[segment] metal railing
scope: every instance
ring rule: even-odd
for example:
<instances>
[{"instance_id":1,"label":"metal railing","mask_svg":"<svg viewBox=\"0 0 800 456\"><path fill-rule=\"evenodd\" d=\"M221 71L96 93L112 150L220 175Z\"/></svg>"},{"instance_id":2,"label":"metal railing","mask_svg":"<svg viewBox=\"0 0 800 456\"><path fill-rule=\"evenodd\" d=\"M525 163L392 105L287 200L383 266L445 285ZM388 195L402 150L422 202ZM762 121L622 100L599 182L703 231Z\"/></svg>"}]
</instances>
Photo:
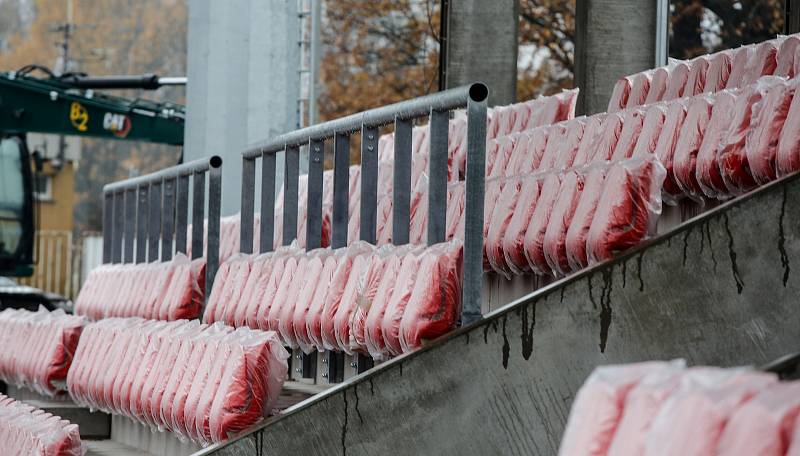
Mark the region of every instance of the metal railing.
<instances>
[{"instance_id":1,"label":"metal railing","mask_svg":"<svg viewBox=\"0 0 800 456\"><path fill-rule=\"evenodd\" d=\"M262 159L260 223L260 253L271 251L273 247L275 204L275 153L285 151L285 160L282 241L285 246L294 241L298 220L298 191L300 147L308 146L308 177L306 243L307 250L321 247L324 149L326 140L333 140L333 195L331 248L346 247L348 226L350 137L355 134L361 134L360 239L375 244L376 229L379 127L394 124L394 145L392 239L396 245L408 244L409 240L413 120L429 116L430 142L427 243L433 244L445 241L448 168L448 144L450 110L467 108L467 150L464 257L461 324L466 324L481 318L483 226L486 125L488 88L481 82L374 109L294 131L251 145L243 154L241 206L240 251L244 253L253 253L256 161ZM327 375L330 382L341 378L340 373ZM328 360L329 370L343 362Z\"/></svg>"},{"instance_id":2,"label":"metal railing","mask_svg":"<svg viewBox=\"0 0 800 456\"><path fill-rule=\"evenodd\" d=\"M190 177L192 188L192 223L191 246L192 260L204 255L204 233L206 200L208 205L206 255L206 298L212 287L219 262L219 242L221 195L221 172L222 160L218 155L171 167L151 174L107 184L103 189L104 196L103 217L103 263L137 263L172 260L173 251L187 253ZM208 190L206 193L206 174L208 174Z\"/></svg>"}]
</instances>

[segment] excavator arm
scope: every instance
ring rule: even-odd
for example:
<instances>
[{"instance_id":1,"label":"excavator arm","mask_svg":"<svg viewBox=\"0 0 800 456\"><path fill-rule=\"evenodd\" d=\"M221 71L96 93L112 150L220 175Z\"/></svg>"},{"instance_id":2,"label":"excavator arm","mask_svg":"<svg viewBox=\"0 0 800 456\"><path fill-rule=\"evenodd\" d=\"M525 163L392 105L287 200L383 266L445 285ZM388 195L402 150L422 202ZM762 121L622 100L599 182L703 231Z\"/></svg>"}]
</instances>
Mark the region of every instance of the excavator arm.
<instances>
[{"instance_id":1,"label":"excavator arm","mask_svg":"<svg viewBox=\"0 0 800 456\"><path fill-rule=\"evenodd\" d=\"M56 79L40 79L22 75L15 72L0 73L0 134L8 135L35 132L160 143L178 145L183 144L184 120L184 107L176 104L134 100L97 93L92 89L81 89Z\"/></svg>"}]
</instances>

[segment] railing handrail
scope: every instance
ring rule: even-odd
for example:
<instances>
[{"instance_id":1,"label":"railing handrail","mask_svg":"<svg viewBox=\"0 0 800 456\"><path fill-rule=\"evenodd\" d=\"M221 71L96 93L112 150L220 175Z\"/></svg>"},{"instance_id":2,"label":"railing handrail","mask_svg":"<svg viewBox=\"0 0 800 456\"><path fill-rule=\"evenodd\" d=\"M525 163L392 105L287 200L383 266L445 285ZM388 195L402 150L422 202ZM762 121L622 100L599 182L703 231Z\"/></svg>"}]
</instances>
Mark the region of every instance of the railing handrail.
<instances>
[{"instance_id":1,"label":"railing handrail","mask_svg":"<svg viewBox=\"0 0 800 456\"><path fill-rule=\"evenodd\" d=\"M481 82L468 85L407 100L357 113L283 134L274 138L257 142L249 146L242 154L244 158L256 158L266 153L273 153L281 151L288 147L292 147L305 145L312 141L324 140L332 138L337 134L350 134L359 131L363 126L372 127L378 127L390 124L396 120L407 120L428 115L431 110L438 111L447 111L465 107L468 99L474 102L484 102L488 96L488 87Z\"/></svg>"},{"instance_id":2,"label":"railing handrail","mask_svg":"<svg viewBox=\"0 0 800 456\"><path fill-rule=\"evenodd\" d=\"M106 184L103 188L103 192L118 192L137 187L144 184L149 184L167 179L173 179L179 177L192 175L197 172L204 172L214 168L218 168L222 166L222 158L216 155L210 157L195 160L174 166L152 173Z\"/></svg>"}]
</instances>

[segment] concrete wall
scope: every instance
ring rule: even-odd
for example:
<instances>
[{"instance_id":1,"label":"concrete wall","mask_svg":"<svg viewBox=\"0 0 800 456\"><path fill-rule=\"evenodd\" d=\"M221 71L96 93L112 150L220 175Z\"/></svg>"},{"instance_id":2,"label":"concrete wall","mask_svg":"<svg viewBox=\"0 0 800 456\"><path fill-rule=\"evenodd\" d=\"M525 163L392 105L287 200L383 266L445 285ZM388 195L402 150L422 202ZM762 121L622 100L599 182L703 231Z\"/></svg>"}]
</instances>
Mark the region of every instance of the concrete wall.
<instances>
[{"instance_id":1,"label":"concrete wall","mask_svg":"<svg viewBox=\"0 0 800 456\"><path fill-rule=\"evenodd\" d=\"M578 0L576 6L576 24L575 81L581 92L579 97L578 112L588 114L606 111L608 103L614 84L620 77L654 67L656 63L656 49L657 17L659 0Z\"/></svg>"},{"instance_id":2,"label":"concrete wall","mask_svg":"<svg viewBox=\"0 0 800 456\"><path fill-rule=\"evenodd\" d=\"M297 128L297 98L299 94L298 49L299 26L296 0L234 0L222 2L210 0L193 0L189 4L187 114L184 157L186 161L216 154L223 157L222 216L239 212L241 189L241 153L248 144ZM282 155L277 167L280 177L283 171Z\"/></svg>"},{"instance_id":3,"label":"concrete wall","mask_svg":"<svg viewBox=\"0 0 800 456\"><path fill-rule=\"evenodd\" d=\"M489 105L502 105L512 103L516 100L518 7L517 0L457 0L450 2L447 62L447 87L452 88L478 81L486 83L490 87Z\"/></svg>"},{"instance_id":4,"label":"concrete wall","mask_svg":"<svg viewBox=\"0 0 800 456\"><path fill-rule=\"evenodd\" d=\"M436 454L555 454L576 391L596 365L683 357L691 364L735 365L764 363L799 349L800 321L796 298L800 292L800 179L794 176L710 211L623 256L556 283L488 315L486 319L454 333L411 355L397 358L289 410L265 426L225 446L210 447L204 454L226 455L297 454L309 455Z\"/></svg>"}]
</instances>

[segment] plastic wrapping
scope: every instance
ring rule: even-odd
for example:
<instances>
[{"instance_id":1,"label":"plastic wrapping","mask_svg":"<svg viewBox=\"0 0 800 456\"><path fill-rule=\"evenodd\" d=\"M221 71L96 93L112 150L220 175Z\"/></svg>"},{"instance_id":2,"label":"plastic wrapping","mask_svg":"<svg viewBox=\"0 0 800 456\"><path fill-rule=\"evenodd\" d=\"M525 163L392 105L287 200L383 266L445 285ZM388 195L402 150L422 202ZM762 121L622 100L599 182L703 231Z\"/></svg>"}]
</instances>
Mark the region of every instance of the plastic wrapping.
<instances>
[{"instance_id":1,"label":"plastic wrapping","mask_svg":"<svg viewBox=\"0 0 800 456\"><path fill-rule=\"evenodd\" d=\"M540 177L536 175L528 175L512 178L519 182L519 193L514 210L501 238L503 255L509 271L515 274L520 274L530 269L525 253L525 236L537 205L541 183ZM514 183L507 183L507 185L517 185Z\"/></svg>"},{"instance_id":2,"label":"plastic wrapping","mask_svg":"<svg viewBox=\"0 0 800 456\"><path fill-rule=\"evenodd\" d=\"M683 96L688 97L702 93L704 91L706 84L706 80L709 64L709 58L704 54L693 59L688 62L690 69L684 89Z\"/></svg>"},{"instance_id":3,"label":"plastic wrapping","mask_svg":"<svg viewBox=\"0 0 800 456\"><path fill-rule=\"evenodd\" d=\"M796 64L795 57L798 47L800 44L800 37L796 36L788 36L779 46L776 58L777 63L774 74L777 76L792 78L796 76L795 67Z\"/></svg>"},{"instance_id":4,"label":"plastic wrapping","mask_svg":"<svg viewBox=\"0 0 800 456\"><path fill-rule=\"evenodd\" d=\"M460 220L463 214L465 206L465 186L464 182L456 182L448 185L446 222L446 227L445 240L452 240L456 235L456 231Z\"/></svg>"},{"instance_id":5,"label":"plastic wrapping","mask_svg":"<svg viewBox=\"0 0 800 456\"><path fill-rule=\"evenodd\" d=\"M608 167L607 163L603 162L591 165L584 170L583 187L579 200L574 210L573 215L566 233L565 242L565 252L568 264L572 271L580 270L588 265L588 258L586 248L586 242L602 192Z\"/></svg>"},{"instance_id":6,"label":"plastic wrapping","mask_svg":"<svg viewBox=\"0 0 800 456\"><path fill-rule=\"evenodd\" d=\"M642 127L637 139L631 155L633 157L646 157L654 154L656 149L657 143L659 138L665 121L667 109L665 105L661 104L657 104L648 107L645 113Z\"/></svg>"},{"instance_id":7,"label":"plastic wrapping","mask_svg":"<svg viewBox=\"0 0 800 456\"><path fill-rule=\"evenodd\" d=\"M709 93L715 93L725 88L731 71L732 59L732 53L728 51L722 51L708 56L708 67L705 81L704 92Z\"/></svg>"},{"instance_id":8,"label":"plastic wrapping","mask_svg":"<svg viewBox=\"0 0 800 456\"><path fill-rule=\"evenodd\" d=\"M552 130L547 127L541 127L528 132L529 139L527 148L525 152L527 158L526 160L530 165L530 171L534 171L540 169L542 160L544 156L547 147L548 139L552 131L558 131L559 126Z\"/></svg>"},{"instance_id":9,"label":"plastic wrapping","mask_svg":"<svg viewBox=\"0 0 800 456\"><path fill-rule=\"evenodd\" d=\"M400 344L400 325L407 305L411 297L420 266L420 258L416 255L410 254L403 256L395 281L391 296L386 305L384 314L381 324L381 332L383 339L385 353L386 352L393 357L402 353L402 347Z\"/></svg>"},{"instance_id":10,"label":"plastic wrapping","mask_svg":"<svg viewBox=\"0 0 800 456\"><path fill-rule=\"evenodd\" d=\"M485 181L484 208L483 237L487 240L489 231L493 218L493 213L502 192L502 186L505 182L504 180L496 178ZM490 270L491 266L488 259L487 247L487 243L484 243L483 250L483 267L486 271ZM466 216L462 216L462 220L464 220Z\"/></svg>"},{"instance_id":11,"label":"plastic wrapping","mask_svg":"<svg viewBox=\"0 0 800 456\"><path fill-rule=\"evenodd\" d=\"M402 351L406 353L421 347L424 341L436 338L455 328L460 315L463 247L459 239L447 243L437 244L426 249L420 255L419 269L412 292L400 322L399 340Z\"/></svg>"},{"instance_id":12,"label":"plastic wrapping","mask_svg":"<svg viewBox=\"0 0 800 456\"><path fill-rule=\"evenodd\" d=\"M673 65L670 72L670 76L665 94L663 98L666 101L681 98L684 94L684 90L688 78L689 70L687 63L680 61Z\"/></svg>"},{"instance_id":13,"label":"plastic wrapping","mask_svg":"<svg viewBox=\"0 0 800 456\"><path fill-rule=\"evenodd\" d=\"M697 156L702 144L705 132L710 120L714 100L709 96L699 96L689 99L687 112L675 149L673 160L673 170L676 183L684 194L696 200L700 200L701 190L697 181L696 164Z\"/></svg>"},{"instance_id":14,"label":"plastic wrapping","mask_svg":"<svg viewBox=\"0 0 800 456\"><path fill-rule=\"evenodd\" d=\"M564 123L565 129L565 133L560 142L552 167L557 170L563 170L569 168L573 163L581 142L583 136L586 118L580 117L571 120Z\"/></svg>"},{"instance_id":15,"label":"plastic wrapping","mask_svg":"<svg viewBox=\"0 0 800 456\"><path fill-rule=\"evenodd\" d=\"M670 77L670 71L669 67L661 67L653 69L650 82L650 86L644 104L647 105L658 102L663 100L667 89L667 85Z\"/></svg>"},{"instance_id":16,"label":"plastic wrapping","mask_svg":"<svg viewBox=\"0 0 800 456\"><path fill-rule=\"evenodd\" d=\"M168 430L204 444L220 441L252 425L271 412L282 385L287 376L287 354L274 332L264 332L243 327L236 330L218 323L209 326L193 321L158 322L138 319L121 319L111 318L87 326L86 337L81 340L68 381L70 393L77 404L128 417L159 430Z\"/></svg>"},{"instance_id":17,"label":"plastic wrapping","mask_svg":"<svg viewBox=\"0 0 800 456\"><path fill-rule=\"evenodd\" d=\"M566 251L566 236L574 214L584 188L584 174L580 171L572 170L566 172L562 178L559 192L552 210L550 216L544 236L543 247L544 257L549 268L556 276L564 276L571 271Z\"/></svg>"},{"instance_id":18,"label":"plastic wrapping","mask_svg":"<svg viewBox=\"0 0 800 456\"><path fill-rule=\"evenodd\" d=\"M776 176L781 177L794 172L800 170L800 97L794 96L791 103L782 129L779 137L776 154ZM800 54L800 45L797 50Z\"/></svg>"},{"instance_id":19,"label":"plastic wrapping","mask_svg":"<svg viewBox=\"0 0 800 456\"><path fill-rule=\"evenodd\" d=\"M543 179L538 199L523 241L524 251L530 270L539 275L545 275L551 273L544 255L544 238L549 221L550 215L557 199L561 183L561 176L557 173L549 173Z\"/></svg>"},{"instance_id":20,"label":"plastic wrapping","mask_svg":"<svg viewBox=\"0 0 800 456\"><path fill-rule=\"evenodd\" d=\"M786 456L800 456L800 419L797 419L791 431L791 444L786 452Z\"/></svg>"},{"instance_id":21,"label":"plastic wrapping","mask_svg":"<svg viewBox=\"0 0 800 456\"><path fill-rule=\"evenodd\" d=\"M53 396L65 390L65 381L75 353L82 330L86 322L85 318L68 315L61 310L50 312L41 307L36 313L25 310L6 309L0 312L0 340L4 348L0 353L0 379L10 384L31 389L45 396Z\"/></svg>"},{"instance_id":22,"label":"plastic wrapping","mask_svg":"<svg viewBox=\"0 0 800 456\"><path fill-rule=\"evenodd\" d=\"M618 79L614 86L607 110L610 113L616 112L626 107L627 105L629 95L631 91L632 81L630 77L623 77Z\"/></svg>"},{"instance_id":23,"label":"plastic wrapping","mask_svg":"<svg viewBox=\"0 0 800 456\"><path fill-rule=\"evenodd\" d=\"M642 108L632 108L625 111L623 121L623 126L613 150L610 159L615 161L630 158L636 145L640 133L643 127L645 112Z\"/></svg>"},{"instance_id":24,"label":"plastic wrapping","mask_svg":"<svg viewBox=\"0 0 800 456\"><path fill-rule=\"evenodd\" d=\"M340 305L346 294L354 294L355 283L351 284L349 280L351 273L359 274L365 265L363 256L369 255L374 251L374 247L364 241L359 241L344 249L344 253L339 260L337 268L332 279L319 317L320 323L319 340L315 334L310 335L316 346L329 350L337 349L337 345L335 329L335 317ZM312 331L316 330L315 326Z\"/></svg>"},{"instance_id":25,"label":"plastic wrapping","mask_svg":"<svg viewBox=\"0 0 800 456\"><path fill-rule=\"evenodd\" d=\"M646 101L650 89L652 78L652 71L645 71L633 75L631 79L631 86L625 107L629 108L643 105Z\"/></svg>"},{"instance_id":26,"label":"plastic wrapping","mask_svg":"<svg viewBox=\"0 0 800 456\"><path fill-rule=\"evenodd\" d=\"M675 181L673 165L675 150L686 115L686 104L682 101L677 101L669 103L665 120L655 150L655 155L665 168L667 173L663 189L663 196L664 202L671 205L675 205L682 195L680 189Z\"/></svg>"},{"instance_id":27,"label":"plastic wrapping","mask_svg":"<svg viewBox=\"0 0 800 456\"><path fill-rule=\"evenodd\" d=\"M727 89L736 89L742 87L744 84L744 77L749 63L753 55L754 50L752 45L746 45L731 51L733 54L731 66L731 69L726 86Z\"/></svg>"},{"instance_id":28,"label":"plastic wrapping","mask_svg":"<svg viewBox=\"0 0 800 456\"><path fill-rule=\"evenodd\" d=\"M81 441L78 426L42 410L0 394L0 440L3 444L3 453L11 455L44 456L82 456L84 452Z\"/></svg>"},{"instance_id":29,"label":"plastic wrapping","mask_svg":"<svg viewBox=\"0 0 800 456\"><path fill-rule=\"evenodd\" d=\"M553 125L549 128L547 139L538 167L535 167L536 170L550 170L554 168L558 159L559 152L564 145L564 142L568 135L567 126L566 122L561 122L561 123Z\"/></svg>"},{"instance_id":30,"label":"plastic wrapping","mask_svg":"<svg viewBox=\"0 0 800 456\"><path fill-rule=\"evenodd\" d=\"M603 123L606 117L604 114L599 114L588 117L585 124L581 140L574 157L571 166L576 167L582 166L592 161L594 156L596 143L602 135L603 131ZM523 173L515 173L518 175Z\"/></svg>"},{"instance_id":31,"label":"plastic wrapping","mask_svg":"<svg viewBox=\"0 0 800 456\"><path fill-rule=\"evenodd\" d=\"M606 455L622 416L626 398L631 390L647 375L660 370L671 368L669 363L647 362L638 364L601 366L596 368L583 384L575 397L559 450L559 456L601 456Z\"/></svg>"},{"instance_id":32,"label":"plastic wrapping","mask_svg":"<svg viewBox=\"0 0 800 456\"><path fill-rule=\"evenodd\" d=\"M773 385L757 394L750 400L735 411L726 424L716 449L716 454L723 456L730 456L744 454L767 456L780 456L785 455L792 438L791 432L792 428L791 424L795 422L800 411L800 382L788 382Z\"/></svg>"},{"instance_id":33,"label":"plastic wrapping","mask_svg":"<svg viewBox=\"0 0 800 456\"><path fill-rule=\"evenodd\" d=\"M727 132L721 137L719 153L720 171L727 190L732 195L739 195L755 187L756 183L750 173L745 150L746 137L751 128L753 106L760 101L769 82L765 79L757 83L746 87L741 90L735 104L733 118Z\"/></svg>"},{"instance_id":34,"label":"plastic wrapping","mask_svg":"<svg viewBox=\"0 0 800 456\"><path fill-rule=\"evenodd\" d=\"M370 258L369 266L357 279L355 294L355 307L350 313L349 317L345 313L341 317L337 312L337 318L350 318L348 335L341 343L346 345L349 351L358 351L364 353L369 352L366 344L367 318L381 283L384 278L384 273L389 260L396 248L392 246L382 246ZM346 326L348 322L337 322L337 337L344 332L338 328Z\"/></svg>"},{"instance_id":35,"label":"plastic wrapping","mask_svg":"<svg viewBox=\"0 0 800 456\"><path fill-rule=\"evenodd\" d=\"M645 439L645 456L672 455L701 455L716 454L716 448L724 427L736 408L749 399L757 392L776 382L777 378L772 374L742 370L706 368L692 368L682 377L680 386L665 402L654 419Z\"/></svg>"},{"instance_id":36,"label":"plastic wrapping","mask_svg":"<svg viewBox=\"0 0 800 456\"><path fill-rule=\"evenodd\" d=\"M711 115L703 136L702 142L696 156L696 183L707 197L725 198L728 193L721 176L719 165L719 146L721 137L726 133L733 118L736 101L736 96L733 91L725 90L712 96L713 104Z\"/></svg>"},{"instance_id":37,"label":"plastic wrapping","mask_svg":"<svg viewBox=\"0 0 800 456\"><path fill-rule=\"evenodd\" d=\"M489 222L489 229L485 241L485 245L486 255L491 269L509 279L511 271L506 262L503 246L503 241L508 234L508 230L511 220L515 213L517 203L521 194L521 188L523 179L518 177L510 177L503 180L502 190L495 207L495 214Z\"/></svg>"},{"instance_id":38,"label":"plastic wrapping","mask_svg":"<svg viewBox=\"0 0 800 456\"><path fill-rule=\"evenodd\" d=\"M586 241L586 247L589 263L606 260L616 253L636 245L643 240L654 226L658 216L661 212L661 191L666 173L664 168L656 158L645 159L635 158L612 165L606 177L603 190Z\"/></svg>"},{"instance_id":39,"label":"plastic wrapping","mask_svg":"<svg viewBox=\"0 0 800 456\"><path fill-rule=\"evenodd\" d=\"M185 254L177 253L170 262L108 265L99 266L90 272L75 304L75 314L95 319L122 316L134 316L172 320L198 317L204 297L205 264L203 259L190 260Z\"/></svg>"},{"instance_id":40,"label":"plastic wrapping","mask_svg":"<svg viewBox=\"0 0 800 456\"><path fill-rule=\"evenodd\" d=\"M367 314L364 322L365 328L365 345L369 354L375 359L381 360L386 357L386 347L383 337L383 320L397 280L403 260L410 247L401 247L390 250L383 262L383 276L371 300L368 295L363 297L361 306L367 308Z\"/></svg>"},{"instance_id":41,"label":"plastic wrapping","mask_svg":"<svg viewBox=\"0 0 800 456\"><path fill-rule=\"evenodd\" d=\"M487 164L487 178L498 177L506 175L506 168L514 150L519 137L519 135L508 135L498 139L498 144L496 153L494 154L493 161L489 167Z\"/></svg>"},{"instance_id":42,"label":"plastic wrapping","mask_svg":"<svg viewBox=\"0 0 800 456\"><path fill-rule=\"evenodd\" d=\"M624 118L622 113L615 113L607 115L603 123L603 132L596 142L594 147L595 151L591 158L591 162L597 162L611 159L622 131L624 123Z\"/></svg>"},{"instance_id":43,"label":"plastic wrapping","mask_svg":"<svg viewBox=\"0 0 800 456\"><path fill-rule=\"evenodd\" d=\"M623 411L607 453L610 456L642 455L644 451L645 440L646 434L665 400L678 386L682 375L685 371L685 362L681 360L674 360L662 366L656 366L649 372L628 392L623 403Z\"/></svg>"},{"instance_id":44,"label":"plastic wrapping","mask_svg":"<svg viewBox=\"0 0 800 456\"><path fill-rule=\"evenodd\" d=\"M757 183L762 185L776 179L776 160L779 140L797 87L796 83L789 83L778 81L767 89L761 101L753 106L752 126L745 139L745 152L751 175Z\"/></svg>"},{"instance_id":45,"label":"plastic wrapping","mask_svg":"<svg viewBox=\"0 0 800 456\"><path fill-rule=\"evenodd\" d=\"M742 86L751 84L757 81L761 76L770 75L774 73L777 66L777 44L772 41L766 41L755 45L753 53L744 73L742 81Z\"/></svg>"},{"instance_id":46,"label":"plastic wrapping","mask_svg":"<svg viewBox=\"0 0 800 456\"><path fill-rule=\"evenodd\" d=\"M338 266L338 261L344 253L340 250L332 253L326 256L320 273L308 302L300 302L296 305L293 320L293 326L297 344L304 353L310 353L315 345L315 341L319 341L316 346L321 347L321 340L309 336L312 332L311 327L315 328L313 332L316 335L320 334L319 324L320 324L319 316L323 309L329 285Z\"/></svg>"}]
</instances>

